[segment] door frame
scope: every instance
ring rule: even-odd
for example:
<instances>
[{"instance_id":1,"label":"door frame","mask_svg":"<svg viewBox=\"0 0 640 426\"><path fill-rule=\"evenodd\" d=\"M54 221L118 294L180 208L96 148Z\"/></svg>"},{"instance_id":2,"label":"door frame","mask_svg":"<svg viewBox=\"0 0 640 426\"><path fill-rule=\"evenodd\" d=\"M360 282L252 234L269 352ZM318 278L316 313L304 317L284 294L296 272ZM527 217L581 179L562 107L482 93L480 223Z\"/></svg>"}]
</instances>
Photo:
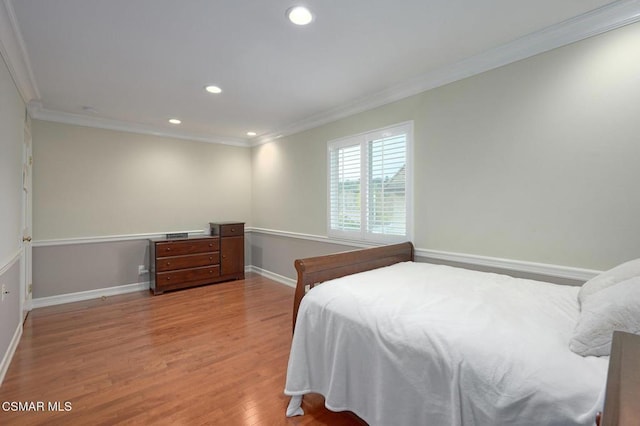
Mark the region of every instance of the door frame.
<instances>
[{"instance_id":1,"label":"door frame","mask_svg":"<svg viewBox=\"0 0 640 426\"><path fill-rule=\"evenodd\" d=\"M23 149L22 195L22 257L20 291L20 303L21 321L24 321L32 308L32 167L33 163L32 150L32 138L28 114L25 118L24 128Z\"/></svg>"}]
</instances>

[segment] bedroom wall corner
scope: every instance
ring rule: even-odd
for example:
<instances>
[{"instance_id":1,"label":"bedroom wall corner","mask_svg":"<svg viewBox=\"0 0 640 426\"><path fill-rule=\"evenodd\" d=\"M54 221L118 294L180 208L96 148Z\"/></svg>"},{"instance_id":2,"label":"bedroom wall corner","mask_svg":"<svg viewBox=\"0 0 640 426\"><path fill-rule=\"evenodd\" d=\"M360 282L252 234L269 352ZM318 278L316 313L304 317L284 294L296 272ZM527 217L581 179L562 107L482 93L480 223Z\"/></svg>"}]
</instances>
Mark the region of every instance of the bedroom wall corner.
<instances>
[{"instance_id":1,"label":"bedroom wall corner","mask_svg":"<svg viewBox=\"0 0 640 426\"><path fill-rule=\"evenodd\" d=\"M288 285L294 284L297 277L294 263L296 259L323 255L360 248L354 245L342 244L329 241L313 240L293 235L284 235L260 229L253 228L250 233L251 237L251 266L256 272Z\"/></svg>"},{"instance_id":2,"label":"bedroom wall corner","mask_svg":"<svg viewBox=\"0 0 640 426\"><path fill-rule=\"evenodd\" d=\"M42 301L69 295L88 295L103 289L109 292L115 287L130 289L148 282L148 276L138 276L138 265L149 265L147 236L157 237L172 232L201 233L210 222L234 220L251 223L251 164L249 148L239 147L34 120L33 125L34 171L34 222L33 281L34 297Z\"/></svg>"},{"instance_id":3,"label":"bedroom wall corner","mask_svg":"<svg viewBox=\"0 0 640 426\"><path fill-rule=\"evenodd\" d=\"M585 270L605 270L640 255L637 220L640 215L640 193L636 187L640 180L638 135L640 131L640 57L640 23L635 23L389 104L252 148L253 188L252 202L253 227L285 232L326 236L326 144L329 140L410 120L414 121L414 186L415 246L427 250L560 266ZM283 268L274 258L274 270Z\"/></svg>"}]
</instances>

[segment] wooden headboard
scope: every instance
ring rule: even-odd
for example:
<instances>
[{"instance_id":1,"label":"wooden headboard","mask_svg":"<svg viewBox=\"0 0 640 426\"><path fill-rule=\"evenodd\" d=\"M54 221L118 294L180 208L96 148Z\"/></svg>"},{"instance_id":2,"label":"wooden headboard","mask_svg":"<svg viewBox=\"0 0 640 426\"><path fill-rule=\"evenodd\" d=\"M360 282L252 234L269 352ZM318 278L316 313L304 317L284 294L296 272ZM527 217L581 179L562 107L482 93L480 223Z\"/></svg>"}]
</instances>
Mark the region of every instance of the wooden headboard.
<instances>
[{"instance_id":1,"label":"wooden headboard","mask_svg":"<svg viewBox=\"0 0 640 426\"><path fill-rule=\"evenodd\" d=\"M295 260L294 265L297 271L297 282L294 299L293 314L293 327L294 331L300 303L306 292L306 287L312 288L317 284L329 280L356 273L391 265L396 263L414 260L414 248L411 242L344 252L328 255Z\"/></svg>"}]
</instances>

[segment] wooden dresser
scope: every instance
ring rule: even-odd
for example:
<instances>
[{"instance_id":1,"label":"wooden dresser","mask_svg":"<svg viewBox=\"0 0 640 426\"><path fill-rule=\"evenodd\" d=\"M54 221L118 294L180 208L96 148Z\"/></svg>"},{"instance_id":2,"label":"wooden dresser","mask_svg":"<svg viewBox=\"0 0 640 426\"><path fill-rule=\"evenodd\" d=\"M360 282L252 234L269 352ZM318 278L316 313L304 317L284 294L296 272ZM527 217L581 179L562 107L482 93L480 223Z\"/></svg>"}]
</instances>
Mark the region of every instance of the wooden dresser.
<instances>
[{"instance_id":1,"label":"wooden dresser","mask_svg":"<svg viewBox=\"0 0 640 426\"><path fill-rule=\"evenodd\" d=\"M154 294L161 294L165 291L173 290L205 284L212 283L220 280L220 243L218 237L198 237L194 238L150 240L150 277L151 283L150 287Z\"/></svg>"},{"instance_id":2,"label":"wooden dresser","mask_svg":"<svg viewBox=\"0 0 640 426\"><path fill-rule=\"evenodd\" d=\"M214 223L210 223L211 235L220 238L220 271L221 279L225 280L238 279L244 279L244 262L244 223L240 222L218 222Z\"/></svg>"},{"instance_id":3,"label":"wooden dresser","mask_svg":"<svg viewBox=\"0 0 640 426\"><path fill-rule=\"evenodd\" d=\"M150 240L150 288L155 295L168 291L225 281L237 279L244 279L244 223L240 222L211 223L211 236L202 236L177 239L156 239Z\"/></svg>"}]
</instances>

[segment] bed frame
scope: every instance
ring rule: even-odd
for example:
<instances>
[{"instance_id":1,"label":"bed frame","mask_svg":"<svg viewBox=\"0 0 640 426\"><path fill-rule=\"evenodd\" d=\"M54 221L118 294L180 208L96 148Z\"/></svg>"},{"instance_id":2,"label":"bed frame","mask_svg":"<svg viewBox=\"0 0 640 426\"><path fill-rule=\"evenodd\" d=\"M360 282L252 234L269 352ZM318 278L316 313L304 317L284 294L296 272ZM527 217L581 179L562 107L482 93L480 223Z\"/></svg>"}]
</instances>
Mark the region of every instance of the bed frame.
<instances>
[{"instance_id":1,"label":"bed frame","mask_svg":"<svg viewBox=\"0 0 640 426\"><path fill-rule=\"evenodd\" d=\"M294 265L297 271L297 281L294 299L293 312L293 329L294 331L300 303L307 290L322 282L348 275L366 271L390 265L401 262L414 260L414 248L411 242L344 252L327 255L295 260Z\"/></svg>"},{"instance_id":2,"label":"bed frame","mask_svg":"<svg viewBox=\"0 0 640 426\"><path fill-rule=\"evenodd\" d=\"M604 412L598 425L604 426L635 425L640 424L640 404L638 404L638 397L640 393L640 335L633 334L620 331L614 331L613 335L607 380Z\"/></svg>"}]
</instances>

